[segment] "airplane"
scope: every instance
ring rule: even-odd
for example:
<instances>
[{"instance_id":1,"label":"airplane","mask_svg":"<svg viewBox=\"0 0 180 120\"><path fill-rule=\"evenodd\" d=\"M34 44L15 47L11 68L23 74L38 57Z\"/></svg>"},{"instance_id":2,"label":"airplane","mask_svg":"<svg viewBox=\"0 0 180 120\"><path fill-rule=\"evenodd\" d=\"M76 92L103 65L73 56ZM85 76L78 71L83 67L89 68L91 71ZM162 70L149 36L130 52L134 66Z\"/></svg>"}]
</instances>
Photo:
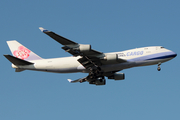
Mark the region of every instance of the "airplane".
<instances>
[{"instance_id":1,"label":"airplane","mask_svg":"<svg viewBox=\"0 0 180 120\"><path fill-rule=\"evenodd\" d=\"M13 55L4 55L12 64L12 68L15 68L15 72L20 72L26 70L30 70L50 72L59 73L78 73L76 72L88 73L88 76L75 80L68 79L69 83L84 82L89 82L89 84L100 85L105 85L106 83L105 76L109 79L120 80L124 80L126 74L118 72L124 69L135 67L145 66L152 65L158 65L157 71L160 71L161 69L160 65L165 62L170 60L176 57L177 55L176 53L161 46L155 46L145 47L133 49L117 52L105 53L92 49L90 44L80 44L70 40L55 33L51 31L45 29L41 27L38 28L47 35L55 40L59 43L63 45L62 49L71 54L73 56L58 58L44 59L39 56L15 40L7 41L7 43Z\"/></svg>"}]
</instances>

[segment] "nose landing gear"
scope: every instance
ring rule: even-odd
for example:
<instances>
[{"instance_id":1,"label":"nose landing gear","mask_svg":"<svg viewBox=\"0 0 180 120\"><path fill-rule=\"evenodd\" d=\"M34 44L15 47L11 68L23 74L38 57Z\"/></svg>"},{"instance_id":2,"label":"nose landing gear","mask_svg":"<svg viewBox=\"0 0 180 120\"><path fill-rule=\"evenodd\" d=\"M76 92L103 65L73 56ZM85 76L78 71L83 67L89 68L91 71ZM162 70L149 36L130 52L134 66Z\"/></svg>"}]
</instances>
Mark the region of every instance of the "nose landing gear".
<instances>
[{"instance_id":1,"label":"nose landing gear","mask_svg":"<svg viewBox=\"0 0 180 120\"><path fill-rule=\"evenodd\" d=\"M157 70L160 71L161 69L160 65L162 64L160 63L158 63L158 67Z\"/></svg>"}]
</instances>

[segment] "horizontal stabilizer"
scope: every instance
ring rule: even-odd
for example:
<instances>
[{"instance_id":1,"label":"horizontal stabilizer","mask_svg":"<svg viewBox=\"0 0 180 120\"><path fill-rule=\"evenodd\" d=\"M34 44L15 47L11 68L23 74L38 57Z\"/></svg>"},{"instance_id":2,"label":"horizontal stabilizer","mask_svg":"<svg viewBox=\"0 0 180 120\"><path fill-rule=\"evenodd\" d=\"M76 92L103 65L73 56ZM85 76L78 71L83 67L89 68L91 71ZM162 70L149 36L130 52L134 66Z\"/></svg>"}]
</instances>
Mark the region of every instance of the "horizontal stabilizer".
<instances>
[{"instance_id":1,"label":"horizontal stabilizer","mask_svg":"<svg viewBox=\"0 0 180 120\"><path fill-rule=\"evenodd\" d=\"M15 72L20 72L25 70L26 69L16 68Z\"/></svg>"},{"instance_id":2,"label":"horizontal stabilizer","mask_svg":"<svg viewBox=\"0 0 180 120\"><path fill-rule=\"evenodd\" d=\"M4 55L9 61L15 65L28 65L35 64L30 62L29 62L15 57L10 55Z\"/></svg>"}]
</instances>

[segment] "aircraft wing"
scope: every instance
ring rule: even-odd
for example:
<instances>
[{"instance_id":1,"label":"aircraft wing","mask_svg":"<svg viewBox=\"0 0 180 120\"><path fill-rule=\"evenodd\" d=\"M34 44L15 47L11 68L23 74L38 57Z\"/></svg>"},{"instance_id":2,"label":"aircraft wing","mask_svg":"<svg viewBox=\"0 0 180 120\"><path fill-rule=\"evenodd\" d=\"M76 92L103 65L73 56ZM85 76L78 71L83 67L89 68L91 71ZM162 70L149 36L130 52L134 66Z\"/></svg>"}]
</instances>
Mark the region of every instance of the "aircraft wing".
<instances>
[{"instance_id":1,"label":"aircraft wing","mask_svg":"<svg viewBox=\"0 0 180 120\"><path fill-rule=\"evenodd\" d=\"M96 69L96 70L100 68L99 66L103 63L101 63L101 58L105 57L105 54L101 52L91 49L91 45L83 44L79 44L75 42L61 36L51 31L49 31L41 27L38 28L42 31L42 32L46 34L55 40L59 43L63 45L65 45L61 48L63 49L67 52L68 52L74 56L80 56L83 58L78 59L78 63L79 62L87 69L92 70Z\"/></svg>"},{"instance_id":2,"label":"aircraft wing","mask_svg":"<svg viewBox=\"0 0 180 120\"><path fill-rule=\"evenodd\" d=\"M74 56L80 56L78 55L82 56L82 54L88 56L94 57L95 56L103 55L103 53L95 50L91 49L91 45L89 45L79 44L75 42L61 36L51 31L49 31L41 27L38 28L42 31L42 32L46 34L55 40L59 43L63 45L65 45L61 48L63 49L67 52L68 52Z\"/></svg>"}]
</instances>

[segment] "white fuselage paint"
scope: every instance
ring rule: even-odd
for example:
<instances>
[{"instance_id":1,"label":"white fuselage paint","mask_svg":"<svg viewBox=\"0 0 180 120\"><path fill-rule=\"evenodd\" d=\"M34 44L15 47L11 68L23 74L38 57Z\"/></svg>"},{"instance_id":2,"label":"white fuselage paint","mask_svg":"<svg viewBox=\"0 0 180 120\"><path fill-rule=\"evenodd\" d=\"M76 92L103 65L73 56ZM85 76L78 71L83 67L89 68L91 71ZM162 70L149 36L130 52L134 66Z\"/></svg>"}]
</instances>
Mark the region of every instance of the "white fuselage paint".
<instances>
[{"instance_id":1,"label":"white fuselage paint","mask_svg":"<svg viewBox=\"0 0 180 120\"><path fill-rule=\"evenodd\" d=\"M113 71L117 71L125 69L134 67L143 66L152 65L165 62L172 59L173 57L177 55L173 52L160 46L155 46L151 47L146 47L133 49L119 52L107 53L105 54L117 54L119 59L120 58L126 60L127 62L112 64L106 64L101 66L101 69L105 72ZM79 56L77 57L66 57L60 58L46 59L30 61L30 62L34 63L33 65L19 66L12 65L13 68L17 68L31 70L44 71L48 72L63 73L83 72L88 72L77 60L82 57Z\"/></svg>"}]
</instances>

